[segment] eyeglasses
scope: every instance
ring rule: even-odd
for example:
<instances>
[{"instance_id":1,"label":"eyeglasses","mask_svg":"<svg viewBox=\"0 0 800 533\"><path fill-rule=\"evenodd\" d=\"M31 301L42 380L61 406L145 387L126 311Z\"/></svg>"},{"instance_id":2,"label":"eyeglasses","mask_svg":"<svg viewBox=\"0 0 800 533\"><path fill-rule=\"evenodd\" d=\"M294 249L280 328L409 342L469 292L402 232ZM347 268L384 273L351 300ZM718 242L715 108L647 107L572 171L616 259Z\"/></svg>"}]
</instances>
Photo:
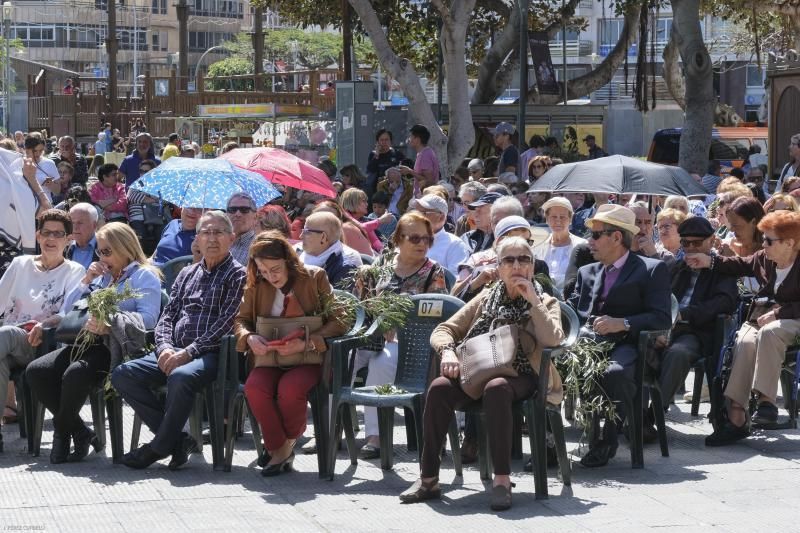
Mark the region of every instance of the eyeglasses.
<instances>
[{"instance_id":1,"label":"eyeglasses","mask_svg":"<svg viewBox=\"0 0 800 533\"><path fill-rule=\"evenodd\" d=\"M228 214L233 214L237 212L241 213L242 214L247 214L253 211L252 207L246 206L231 206L226 209L226 210Z\"/></svg>"},{"instance_id":2,"label":"eyeglasses","mask_svg":"<svg viewBox=\"0 0 800 533\"><path fill-rule=\"evenodd\" d=\"M153 169L150 167L139 167L139 169L138 169L140 173L146 173Z\"/></svg>"},{"instance_id":3,"label":"eyeglasses","mask_svg":"<svg viewBox=\"0 0 800 533\"><path fill-rule=\"evenodd\" d=\"M428 245L432 242L432 238L430 236L413 234L414 235L402 235L406 240L415 245L422 243Z\"/></svg>"},{"instance_id":4,"label":"eyeglasses","mask_svg":"<svg viewBox=\"0 0 800 533\"><path fill-rule=\"evenodd\" d=\"M215 237L219 237L223 235L230 233L226 230L214 229L204 229L206 230L201 230L197 232L197 234L206 237L214 236Z\"/></svg>"},{"instance_id":5,"label":"eyeglasses","mask_svg":"<svg viewBox=\"0 0 800 533\"><path fill-rule=\"evenodd\" d=\"M680 243L681 247L686 248L693 248L700 247L706 239L691 239L693 240L685 239L680 239Z\"/></svg>"},{"instance_id":6,"label":"eyeglasses","mask_svg":"<svg viewBox=\"0 0 800 533\"><path fill-rule=\"evenodd\" d=\"M109 248L99 249L98 252L99 254L104 257L108 257L112 255L113 253L113 251Z\"/></svg>"},{"instance_id":7,"label":"eyeglasses","mask_svg":"<svg viewBox=\"0 0 800 533\"><path fill-rule=\"evenodd\" d=\"M516 263L518 263L522 266L527 266L533 264L533 257L526 255L522 255L520 256L507 256L500 259L500 264L507 266L512 266Z\"/></svg>"},{"instance_id":8,"label":"eyeglasses","mask_svg":"<svg viewBox=\"0 0 800 533\"><path fill-rule=\"evenodd\" d=\"M762 241L764 245L768 246L772 246L775 242L779 242L785 240L781 238L772 238L765 236L763 236Z\"/></svg>"},{"instance_id":9,"label":"eyeglasses","mask_svg":"<svg viewBox=\"0 0 800 533\"><path fill-rule=\"evenodd\" d=\"M658 231L661 232L666 232L673 228L675 224L665 224L657 226Z\"/></svg>"},{"instance_id":10,"label":"eyeglasses","mask_svg":"<svg viewBox=\"0 0 800 533\"><path fill-rule=\"evenodd\" d=\"M311 234L322 234L326 233L322 230L319 230L310 228L306 228L304 227L301 232L301 237L302 235Z\"/></svg>"},{"instance_id":11,"label":"eyeglasses","mask_svg":"<svg viewBox=\"0 0 800 533\"><path fill-rule=\"evenodd\" d=\"M598 231L594 231L590 232L590 237L594 240L598 240L604 235L608 235L613 233L618 230L602 230Z\"/></svg>"},{"instance_id":12,"label":"eyeglasses","mask_svg":"<svg viewBox=\"0 0 800 533\"><path fill-rule=\"evenodd\" d=\"M50 237L58 239L66 236L66 232L58 230L52 230L40 229L40 235L44 238L50 238Z\"/></svg>"}]
</instances>

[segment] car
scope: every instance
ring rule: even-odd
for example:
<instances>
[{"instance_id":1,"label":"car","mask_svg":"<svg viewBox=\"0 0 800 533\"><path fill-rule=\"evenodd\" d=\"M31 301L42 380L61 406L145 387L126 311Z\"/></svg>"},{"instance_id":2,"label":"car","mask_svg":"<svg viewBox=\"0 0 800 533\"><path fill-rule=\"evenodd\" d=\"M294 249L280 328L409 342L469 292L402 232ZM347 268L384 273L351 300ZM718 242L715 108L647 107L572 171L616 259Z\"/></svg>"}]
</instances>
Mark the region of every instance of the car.
<instances>
[{"instance_id":1,"label":"car","mask_svg":"<svg viewBox=\"0 0 800 533\"><path fill-rule=\"evenodd\" d=\"M709 160L716 160L720 162L723 174L729 173L732 168L740 168L747 163L753 146L758 146L762 155L766 156L767 152L768 127L761 127L746 126L742 127L721 127L712 129L712 142L709 154ZM682 128L669 128L657 131L654 135L647 157L648 161L670 165L677 165L679 158L679 147Z\"/></svg>"}]
</instances>

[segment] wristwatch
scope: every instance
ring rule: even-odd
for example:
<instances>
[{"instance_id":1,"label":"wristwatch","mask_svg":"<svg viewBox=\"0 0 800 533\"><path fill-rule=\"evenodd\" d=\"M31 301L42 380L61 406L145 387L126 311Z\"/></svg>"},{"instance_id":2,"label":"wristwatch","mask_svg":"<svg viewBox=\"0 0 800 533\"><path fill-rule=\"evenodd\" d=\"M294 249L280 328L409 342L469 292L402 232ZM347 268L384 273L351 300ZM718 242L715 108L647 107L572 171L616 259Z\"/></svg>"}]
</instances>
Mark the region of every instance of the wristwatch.
<instances>
[{"instance_id":1,"label":"wristwatch","mask_svg":"<svg viewBox=\"0 0 800 533\"><path fill-rule=\"evenodd\" d=\"M623 318L623 322L625 330L626 331L630 331L631 327L631 325L628 319L627 318Z\"/></svg>"}]
</instances>

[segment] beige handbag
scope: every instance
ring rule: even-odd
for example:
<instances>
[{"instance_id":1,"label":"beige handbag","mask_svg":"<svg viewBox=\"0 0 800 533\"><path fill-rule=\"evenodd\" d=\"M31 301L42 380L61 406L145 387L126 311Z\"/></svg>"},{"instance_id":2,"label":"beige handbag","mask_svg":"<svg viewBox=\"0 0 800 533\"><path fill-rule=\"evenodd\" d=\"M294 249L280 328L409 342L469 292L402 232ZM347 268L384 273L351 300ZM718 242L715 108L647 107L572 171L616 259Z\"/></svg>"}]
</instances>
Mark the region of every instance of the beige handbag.
<instances>
[{"instance_id":1,"label":"beige handbag","mask_svg":"<svg viewBox=\"0 0 800 533\"><path fill-rule=\"evenodd\" d=\"M515 377L519 374L513 367L513 362L516 356L516 347L519 336L519 328L516 324L504 325L496 328L493 321L488 332L468 339L455 348L460 361L460 381L462 390L473 399L478 399L482 396L486 383L495 377Z\"/></svg>"},{"instance_id":2,"label":"beige handbag","mask_svg":"<svg viewBox=\"0 0 800 533\"><path fill-rule=\"evenodd\" d=\"M257 317L256 326L256 333L268 340L276 340L286 336L300 329L304 330L304 338L308 347L310 334L322 327L323 323L322 317L316 316L288 318ZM302 365L319 365L323 363L325 353L307 349L306 351L282 356L272 349L262 356L253 355L253 367L279 367L284 368Z\"/></svg>"}]
</instances>

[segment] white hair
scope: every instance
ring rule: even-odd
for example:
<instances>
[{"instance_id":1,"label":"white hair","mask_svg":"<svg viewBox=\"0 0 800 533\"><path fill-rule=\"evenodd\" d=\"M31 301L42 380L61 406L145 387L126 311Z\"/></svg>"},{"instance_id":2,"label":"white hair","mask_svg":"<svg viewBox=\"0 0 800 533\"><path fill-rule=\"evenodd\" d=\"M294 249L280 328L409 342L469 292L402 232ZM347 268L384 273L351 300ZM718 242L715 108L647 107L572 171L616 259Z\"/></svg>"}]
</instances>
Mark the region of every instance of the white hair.
<instances>
[{"instance_id":1,"label":"white hair","mask_svg":"<svg viewBox=\"0 0 800 533\"><path fill-rule=\"evenodd\" d=\"M70 208L69 213L78 212L82 212L89 215L94 225L96 225L99 217L97 208L93 205L89 203L85 202L81 202L74 205Z\"/></svg>"},{"instance_id":2,"label":"white hair","mask_svg":"<svg viewBox=\"0 0 800 533\"><path fill-rule=\"evenodd\" d=\"M493 219L499 212L506 216L513 216L515 215L524 217L524 209L518 199L512 196L504 196L498 199L491 205L490 215Z\"/></svg>"},{"instance_id":3,"label":"white hair","mask_svg":"<svg viewBox=\"0 0 800 533\"><path fill-rule=\"evenodd\" d=\"M210 220L216 220L221 222L225 227L229 234L234 232L232 223L226 213L220 210L209 210L204 213L200 218L197 223L197 228L200 228L205 221Z\"/></svg>"},{"instance_id":4,"label":"white hair","mask_svg":"<svg viewBox=\"0 0 800 533\"><path fill-rule=\"evenodd\" d=\"M105 140L106 135L105 132L99 132L98 135L98 140L103 141L101 140Z\"/></svg>"},{"instance_id":5,"label":"white hair","mask_svg":"<svg viewBox=\"0 0 800 533\"><path fill-rule=\"evenodd\" d=\"M497 246L496 249L496 253L498 260L502 259L504 251L509 248L524 248L531 258L535 258L533 249L526 239L518 236L511 237L503 238Z\"/></svg>"}]
</instances>

